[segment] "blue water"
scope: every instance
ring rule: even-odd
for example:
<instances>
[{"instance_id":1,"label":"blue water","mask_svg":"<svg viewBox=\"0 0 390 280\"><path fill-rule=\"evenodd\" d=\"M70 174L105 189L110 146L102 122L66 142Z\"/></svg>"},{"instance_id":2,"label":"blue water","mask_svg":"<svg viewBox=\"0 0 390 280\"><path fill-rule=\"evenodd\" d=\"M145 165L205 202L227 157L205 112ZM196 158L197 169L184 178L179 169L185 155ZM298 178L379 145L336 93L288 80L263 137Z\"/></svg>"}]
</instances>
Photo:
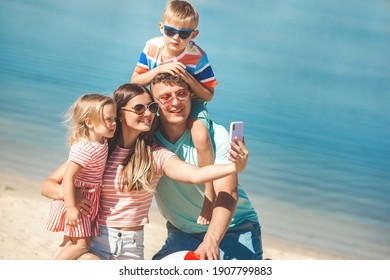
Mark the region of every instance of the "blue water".
<instances>
[{"instance_id":1,"label":"blue water","mask_svg":"<svg viewBox=\"0 0 390 280\"><path fill-rule=\"evenodd\" d=\"M390 2L386 0L367 1L359 0L322 0L200 1L192 2L198 7L201 17L197 41L207 52L219 82L214 100L208 105L212 119L228 127L229 121L242 120L246 123L245 132L250 154L249 166L239 177L259 213L264 234L335 253L351 259L390 259ZM1 0L0 8L0 170L16 172L42 180L67 156L66 129L61 123L63 113L79 95L89 92L111 93L117 86L128 81L146 39L159 35L158 24L166 1L125 1L91 0L87 1Z\"/></svg>"}]
</instances>

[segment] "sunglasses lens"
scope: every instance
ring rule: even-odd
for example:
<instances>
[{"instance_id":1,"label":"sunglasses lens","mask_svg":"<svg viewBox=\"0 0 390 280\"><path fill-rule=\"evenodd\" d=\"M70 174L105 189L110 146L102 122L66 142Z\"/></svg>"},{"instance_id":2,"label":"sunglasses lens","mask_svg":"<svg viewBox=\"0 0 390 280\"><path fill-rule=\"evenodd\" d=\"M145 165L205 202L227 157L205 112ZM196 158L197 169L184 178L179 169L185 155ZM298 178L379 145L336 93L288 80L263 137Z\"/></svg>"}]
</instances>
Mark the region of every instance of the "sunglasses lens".
<instances>
[{"instance_id":1,"label":"sunglasses lens","mask_svg":"<svg viewBox=\"0 0 390 280\"><path fill-rule=\"evenodd\" d=\"M193 31L179 31L179 36L181 39L185 39L189 38L192 32Z\"/></svg>"},{"instance_id":2,"label":"sunglasses lens","mask_svg":"<svg viewBox=\"0 0 390 280\"><path fill-rule=\"evenodd\" d=\"M185 90L181 90L177 92L176 93L176 97L179 99L186 99L188 97L189 93L189 92Z\"/></svg>"},{"instance_id":3,"label":"sunglasses lens","mask_svg":"<svg viewBox=\"0 0 390 280\"><path fill-rule=\"evenodd\" d=\"M177 32L176 31L174 28L166 27L164 29L165 34L169 37L171 37L175 36Z\"/></svg>"},{"instance_id":4,"label":"sunglasses lens","mask_svg":"<svg viewBox=\"0 0 390 280\"><path fill-rule=\"evenodd\" d=\"M138 115L142 115L145 111L146 110L144 105L142 104L138 104L133 107L134 112Z\"/></svg>"},{"instance_id":5,"label":"sunglasses lens","mask_svg":"<svg viewBox=\"0 0 390 280\"><path fill-rule=\"evenodd\" d=\"M156 114L158 110L158 104L155 102L151 103L150 103L148 108L149 110L152 114Z\"/></svg>"},{"instance_id":6,"label":"sunglasses lens","mask_svg":"<svg viewBox=\"0 0 390 280\"><path fill-rule=\"evenodd\" d=\"M167 94L160 96L159 99L162 103L163 101L163 104L169 103L172 99L172 95L170 94Z\"/></svg>"}]
</instances>

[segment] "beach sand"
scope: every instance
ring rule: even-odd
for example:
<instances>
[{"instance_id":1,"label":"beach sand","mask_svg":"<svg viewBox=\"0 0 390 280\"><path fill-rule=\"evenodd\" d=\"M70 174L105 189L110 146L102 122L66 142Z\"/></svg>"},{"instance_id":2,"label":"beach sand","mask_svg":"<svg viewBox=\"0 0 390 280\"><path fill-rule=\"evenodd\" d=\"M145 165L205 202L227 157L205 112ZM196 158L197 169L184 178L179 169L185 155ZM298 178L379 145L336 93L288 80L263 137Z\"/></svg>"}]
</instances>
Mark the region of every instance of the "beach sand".
<instances>
[{"instance_id":1,"label":"beach sand","mask_svg":"<svg viewBox=\"0 0 390 280\"><path fill-rule=\"evenodd\" d=\"M44 223L51 201L40 195L40 181L30 179L19 174L13 174L0 171L0 260L45 260L50 259L53 253L62 240L62 233L53 233L44 229ZM263 234L263 259L284 260L327 260L342 259L342 257L314 250L300 245L292 244L283 241ZM145 228L145 259L150 260L154 253L162 246L166 236L165 221L154 205L150 212L150 222Z\"/></svg>"}]
</instances>

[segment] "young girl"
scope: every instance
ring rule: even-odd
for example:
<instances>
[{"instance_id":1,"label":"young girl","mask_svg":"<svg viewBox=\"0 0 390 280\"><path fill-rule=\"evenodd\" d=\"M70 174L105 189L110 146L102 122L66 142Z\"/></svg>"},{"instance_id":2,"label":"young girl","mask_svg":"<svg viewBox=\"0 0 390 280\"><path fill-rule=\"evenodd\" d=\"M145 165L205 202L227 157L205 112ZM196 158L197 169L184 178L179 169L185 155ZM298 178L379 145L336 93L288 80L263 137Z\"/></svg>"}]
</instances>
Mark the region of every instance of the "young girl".
<instances>
[{"instance_id":1,"label":"young girl","mask_svg":"<svg viewBox=\"0 0 390 280\"><path fill-rule=\"evenodd\" d=\"M99 204L100 186L107 158L108 150L107 138L113 137L116 127L116 107L112 98L98 94L87 94L80 97L72 106L68 112L68 117L66 121L69 125L69 139L70 151L66 169L62 182L63 188L63 200L53 200L46 223L46 229L54 232L63 231L64 235L63 241L53 258L56 259L76 259L81 255L88 251L91 236L96 236L98 232L96 220ZM75 188L84 188L93 189L94 191L84 193L86 198L92 202L92 208L88 215L82 215L82 210L79 211L76 205L76 192Z\"/></svg>"}]
</instances>

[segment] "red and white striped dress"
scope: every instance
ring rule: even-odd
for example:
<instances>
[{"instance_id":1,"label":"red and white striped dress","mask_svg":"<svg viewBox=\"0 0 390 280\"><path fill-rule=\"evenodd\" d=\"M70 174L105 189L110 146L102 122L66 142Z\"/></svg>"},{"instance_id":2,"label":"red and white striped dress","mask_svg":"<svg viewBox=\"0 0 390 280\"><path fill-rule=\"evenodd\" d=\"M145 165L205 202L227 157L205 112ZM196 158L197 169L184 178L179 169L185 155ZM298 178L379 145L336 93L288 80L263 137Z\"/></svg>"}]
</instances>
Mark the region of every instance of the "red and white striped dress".
<instances>
[{"instance_id":1,"label":"red and white striped dress","mask_svg":"<svg viewBox=\"0 0 390 280\"><path fill-rule=\"evenodd\" d=\"M97 214L99 209L100 187L107 159L108 147L107 141L100 145L95 143L92 143L86 139L82 139L71 146L69 157L69 161L75 162L83 167L79 174L78 174L74 183L75 187L82 188L95 189L95 191L91 193L84 193L84 195L88 200L92 202L92 207L91 212L87 215L79 214L80 223L76 228L65 225L66 211L64 200L53 200L46 222L45 229L55 232L63 231L66 236L75 237L84 237L97 236L98 234Z\"/></svg>"}]
</instances>

